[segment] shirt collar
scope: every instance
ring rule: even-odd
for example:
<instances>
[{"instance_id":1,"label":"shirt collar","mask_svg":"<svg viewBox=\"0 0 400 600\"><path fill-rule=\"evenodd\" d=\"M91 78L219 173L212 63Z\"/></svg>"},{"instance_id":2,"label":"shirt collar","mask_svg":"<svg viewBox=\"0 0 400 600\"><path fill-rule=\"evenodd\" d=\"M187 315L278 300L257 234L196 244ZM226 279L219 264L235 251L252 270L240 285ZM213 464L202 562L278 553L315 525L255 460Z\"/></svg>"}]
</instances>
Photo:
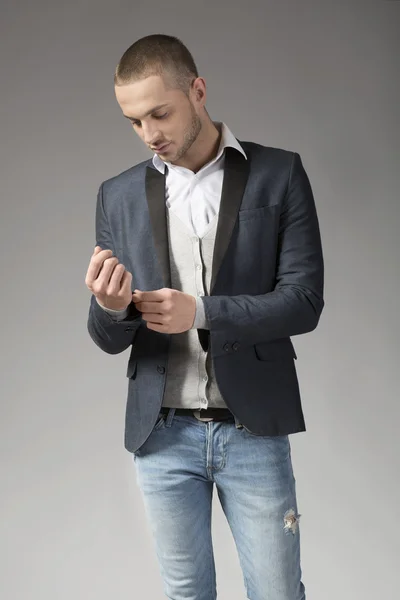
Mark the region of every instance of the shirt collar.
<instances>
[{"instance_id":1,"label":"shirt collar","mask_svg":"<svg viewBox=\"0 0 400 600\"><path fill-rule=\"evenodd\" d=\"M236 149L243 154L247 161L247 156L244 150L227 125L223 122L213 121L214 125L221 131L221 138L220 143L216 157L210 162L214 162L213 163L220 159L226 147L232 147ZM154 154L153 159L153 165L162 173L164 173L166 165L173 168L175 166L167 161L163 161L157 154Z\"/></svg>"}]
</instances>

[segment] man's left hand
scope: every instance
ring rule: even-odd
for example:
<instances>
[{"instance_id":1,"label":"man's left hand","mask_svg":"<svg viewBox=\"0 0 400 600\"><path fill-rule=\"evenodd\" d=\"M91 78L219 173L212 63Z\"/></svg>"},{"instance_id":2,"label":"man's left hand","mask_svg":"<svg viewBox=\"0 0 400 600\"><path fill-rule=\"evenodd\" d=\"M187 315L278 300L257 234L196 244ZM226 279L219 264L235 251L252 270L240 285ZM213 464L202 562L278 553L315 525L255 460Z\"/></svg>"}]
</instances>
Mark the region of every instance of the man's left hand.
<instances>
[{"instance_id":1,"label":"man's left hand","mask_svg":"<svg viewBox=\"0 0 400 600\"><path fill-rule=\"evenodd\" d=\"M158 332L171 334L176 333L181 333L190 330L193 325L196 313L196 298L193 296L174 289L166 288L153 291L145 291L135 290L132 295L132 300L135 304L136 308L142 313L142 317L147 323L148 328Z\"/></svg>"}]
</instances>

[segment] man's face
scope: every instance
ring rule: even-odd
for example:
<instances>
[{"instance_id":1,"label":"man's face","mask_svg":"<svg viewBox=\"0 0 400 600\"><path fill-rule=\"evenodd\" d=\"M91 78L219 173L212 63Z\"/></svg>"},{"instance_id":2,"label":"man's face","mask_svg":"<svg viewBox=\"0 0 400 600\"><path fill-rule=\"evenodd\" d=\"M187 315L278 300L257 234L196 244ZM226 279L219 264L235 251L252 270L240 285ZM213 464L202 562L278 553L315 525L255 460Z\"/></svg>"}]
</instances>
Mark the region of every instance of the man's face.
<instances>
[{"instance_id":1,"label":"man's face","mask_svg":"<svg viewBox=\"0 0 400 600\"><path fill-rule=\"evenodd\" d=\"M199 115L202 103L196 101L192 89L190 99L180 90L170 90L166 88L162 77L155 75L122 87L115 86L116 97L124 115L128 117L135 131L146 145L164 160L175 164L182 159L195 141L200 133L202 125Z\"/></svg>"}]
</instances>

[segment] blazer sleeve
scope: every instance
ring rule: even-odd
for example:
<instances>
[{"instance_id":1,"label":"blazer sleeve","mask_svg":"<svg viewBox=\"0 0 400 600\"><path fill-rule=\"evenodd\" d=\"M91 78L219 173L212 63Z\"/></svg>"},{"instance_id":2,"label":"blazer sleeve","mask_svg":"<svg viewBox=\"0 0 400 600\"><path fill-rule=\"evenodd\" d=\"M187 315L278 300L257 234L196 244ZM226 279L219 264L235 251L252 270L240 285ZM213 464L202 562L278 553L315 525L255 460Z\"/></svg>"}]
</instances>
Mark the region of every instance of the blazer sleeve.
<instances>
[{"instance_id":1,"label":"blazer sleeve","mask_svg":"<svg viewBox=\"0 0 400 600\"><path fill-rule=\"evenodd\" d=\"M110 354L117 354L122 352L130 346L133 342L138 328L142 321L142 315L136 308L133 302L127 307L127 315L122 319L117 319L101 307L97 301L93 293L91 297L87 324L88 332L95 343L104 351ZM110 249L115 256L115 250L104 205L103 196L103 184L101 184L97 196L95 223L96 244L103 249Z\"/></svg>"},{"instance_id":2,"label":"blazer sleeve","mask_svg":"<svg viewBox=\"0 0 400 600\"><path fill-rule=\"evenodd\" d=\"M275 287L273 291L259 295L215 296L204 296L203 300L211 337L217 331L241 343L254 344L292 336L309 332L316 328L323 308L324 265L319 224L312 189L299 154L294 151L290 170L286 195L283 203L280 218L278 240L278 255Z\"/></svg>"}]
</instances>

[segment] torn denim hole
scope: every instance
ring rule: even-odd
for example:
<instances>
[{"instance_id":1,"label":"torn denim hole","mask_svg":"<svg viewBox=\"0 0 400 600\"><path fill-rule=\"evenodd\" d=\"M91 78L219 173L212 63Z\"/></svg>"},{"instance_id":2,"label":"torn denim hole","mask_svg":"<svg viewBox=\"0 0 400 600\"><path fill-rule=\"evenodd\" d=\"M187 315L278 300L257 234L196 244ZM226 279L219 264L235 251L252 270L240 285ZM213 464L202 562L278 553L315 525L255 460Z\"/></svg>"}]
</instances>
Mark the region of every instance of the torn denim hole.
<instances>
[{"instance_id":1,"label":"torn denim hole","mask_svg":"<svg viewBox=\"0 0 400 600\"><path fill-rule=\"evenodd\" d=\"M284 518L284 530L287 535L291 532L294 536L297 530L299 521L301 515L299 514L296 516L294 509L290 509L285 513Z\"/></svg>"}]
</instances>

